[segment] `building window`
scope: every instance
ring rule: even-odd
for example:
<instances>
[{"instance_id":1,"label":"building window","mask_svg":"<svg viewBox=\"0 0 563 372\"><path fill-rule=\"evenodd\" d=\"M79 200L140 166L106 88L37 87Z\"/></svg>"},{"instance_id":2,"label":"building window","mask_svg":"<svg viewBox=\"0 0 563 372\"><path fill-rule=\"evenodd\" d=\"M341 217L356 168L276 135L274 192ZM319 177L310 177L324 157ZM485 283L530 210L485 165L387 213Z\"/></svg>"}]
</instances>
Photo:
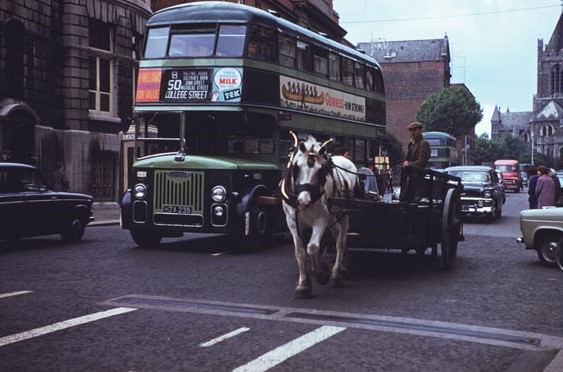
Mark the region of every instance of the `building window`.
<instances>
[{"instance_id":1,"label":"building window","mask_svg":"<svg viewBox=\"0 0 563 372\"><path fill-rule=\"evenodd\" d=\"M24 99L24 61L25 29L22 23L14 19L12 19L7 22L5 30L4 43L6 50L6 88L2 87L0 91L3 90L5 95L18 99Z\"/></svg>"},{"instance_id":2,"label":"building window","mask_svg":"<svg viewBox=\"0 0 563 372\"><path fill-rule=\"evenodd\" d=\"M549 136L553 136L554 134L554 128L550 125L545 125L540 128L540 136L544 137Z\"/></svg>"},{"instance_id":3,"label":"building window","mask_svg":"<svg viewBox=\"0 0 563 372\"><path fill-rule=\"evenodd\" d=\"M89 109L96 112L107 113L113 113L112 90L113 82L113 44L111 27L107 24L90 18L89 23L89 49L90 53L89 60Z\"/></svg>"},{"instance_id":4,"label":"building window","mask_svg":"<svg viewBox=\"0 0 563 372\"><path fill-rule=\"evenodd\" d=\"M557 64L551 68L551 93L554 94L559 94L563 92L562 71L559 64Z\"/></svg>"}]
</instances>

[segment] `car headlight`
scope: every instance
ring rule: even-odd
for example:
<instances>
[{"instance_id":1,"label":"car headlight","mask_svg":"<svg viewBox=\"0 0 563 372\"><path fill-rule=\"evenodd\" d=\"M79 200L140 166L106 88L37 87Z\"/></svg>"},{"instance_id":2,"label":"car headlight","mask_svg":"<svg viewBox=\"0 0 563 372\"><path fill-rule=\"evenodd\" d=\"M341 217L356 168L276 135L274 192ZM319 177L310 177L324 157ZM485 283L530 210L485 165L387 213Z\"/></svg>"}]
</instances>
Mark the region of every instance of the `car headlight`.
<instances>
[{"instance_id":1,"label":"car headlight","mask_svg":"<svg viewBox=\"0 0 563 372\"><path fill-rule=\"evenodd\" d=\"M134 187L134 197L137 199L144 199L146 195L147 189L145 185L143 184L136 184Z\"/></svg>"},{"instance_id":2,"label":"car headlight","mask_svg":"<svg viewBox=\"0 0 563 372\"><path fill-rule=\"evenodd\" d=\"M492 196L492 192L490 190L486 190L485 192L484 190L484 197L487 198L491 198Z\"/></svg>"},{"instance_id":3,"label":"car headlight","mask_svg":"<svg viewBox=\"0 0 563 372\"><path fill-rule=\"evenodd\" d=\"M221 186L216 186L212 188L211 197L213 201L220 203L225 201L226 199L227 193L225 187Z\"/></svg>"}]
</instances>

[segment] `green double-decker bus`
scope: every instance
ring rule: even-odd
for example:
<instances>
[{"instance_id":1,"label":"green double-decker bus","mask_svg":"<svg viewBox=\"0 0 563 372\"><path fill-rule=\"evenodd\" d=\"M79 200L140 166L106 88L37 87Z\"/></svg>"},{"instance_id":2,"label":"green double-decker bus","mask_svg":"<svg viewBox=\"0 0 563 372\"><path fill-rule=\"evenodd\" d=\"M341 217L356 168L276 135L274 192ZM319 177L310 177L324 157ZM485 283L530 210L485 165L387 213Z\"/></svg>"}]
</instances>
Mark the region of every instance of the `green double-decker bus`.
<instances>
[{"instance_id":1,"label":"green double-decker bus","mask_svg":"<svg viewBox=\"0 0 563 372\"><path fill-rule=\"evenodd\" d=\"M134 162L128 178L128 188L122 200L122 226L130 231L138 246L155 246L164 237L181 235L186 232L231 234L239 247L253 249L264 245L273 234L286 226L276 189L292 143L289 130L303 138L310 133L321 141L334 137L333 145L349 149L358 165L377 152L377 136L385 132L385 104L383 80L380 67L375 60L353 49L256 8L224 2L202 2L174 6L155 13L148 21L143 55L138 74L135 107L136 120Z\"/></svg>"}]
</instances>

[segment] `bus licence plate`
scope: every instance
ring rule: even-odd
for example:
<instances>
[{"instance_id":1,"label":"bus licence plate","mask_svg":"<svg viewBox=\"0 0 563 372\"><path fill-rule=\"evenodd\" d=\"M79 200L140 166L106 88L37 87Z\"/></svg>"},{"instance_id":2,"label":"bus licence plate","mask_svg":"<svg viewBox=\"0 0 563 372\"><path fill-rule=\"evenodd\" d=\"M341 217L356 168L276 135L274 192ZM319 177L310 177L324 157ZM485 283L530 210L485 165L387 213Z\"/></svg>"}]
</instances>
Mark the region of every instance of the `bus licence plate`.
<instances>
[{"instance_id":1,"label":"bus licence plate","mask_svg":"<svg viewBox=\"0 0 563 372\"><path fill-rule=\"evenodd\" d=\"M163 212L167 213L176 214L182 214L184 215L191 214L192 210L192 206L184 206L168 205L164 205L163 208Z\"/></svg>"}]
</instances>

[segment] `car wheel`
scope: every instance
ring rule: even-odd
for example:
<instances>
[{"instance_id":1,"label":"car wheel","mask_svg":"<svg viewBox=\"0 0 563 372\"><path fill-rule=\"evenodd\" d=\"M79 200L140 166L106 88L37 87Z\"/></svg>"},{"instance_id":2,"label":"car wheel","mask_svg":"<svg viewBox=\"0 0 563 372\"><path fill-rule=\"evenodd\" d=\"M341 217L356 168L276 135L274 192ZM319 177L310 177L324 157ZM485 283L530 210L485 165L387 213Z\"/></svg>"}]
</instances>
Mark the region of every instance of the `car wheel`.
<instances>
[{"instance_id":1,"label":"car wheel","mask_svg":"<svg viewBox=\"0 0 563 372\"><path fill-rule=\"evenodd\" d=\"M160 232L156 231L148 230L132 229L130 231L132 238L137 245L141 248L152 248L156 246L161 242L162 236Z\"/></svg>"},{"instance_id":2,"label":"car wheel","mask_svg":"<svg viewBox=\"0 0 563 372\"><path fill-rule=\"evenodd\" d=\"M558 243L560 239L560 235L553 233L545 233L539 236L536 244L536 248L539 260L543 264L547 266L556 266L556 251Z\"/></svg>"},{"instance_id":3,"label":"car wheel","mask_svg":"<svg viewBox=\"0 0 563 372\"><path fill-rule=\"evenodd\" d=\"M66 243L71 243L79 241L82 239L85 229L85 225L84 220L78 217L74 217L70 221L65 228L61 233L62 240Z\"/></svg>"}]
</instances>

